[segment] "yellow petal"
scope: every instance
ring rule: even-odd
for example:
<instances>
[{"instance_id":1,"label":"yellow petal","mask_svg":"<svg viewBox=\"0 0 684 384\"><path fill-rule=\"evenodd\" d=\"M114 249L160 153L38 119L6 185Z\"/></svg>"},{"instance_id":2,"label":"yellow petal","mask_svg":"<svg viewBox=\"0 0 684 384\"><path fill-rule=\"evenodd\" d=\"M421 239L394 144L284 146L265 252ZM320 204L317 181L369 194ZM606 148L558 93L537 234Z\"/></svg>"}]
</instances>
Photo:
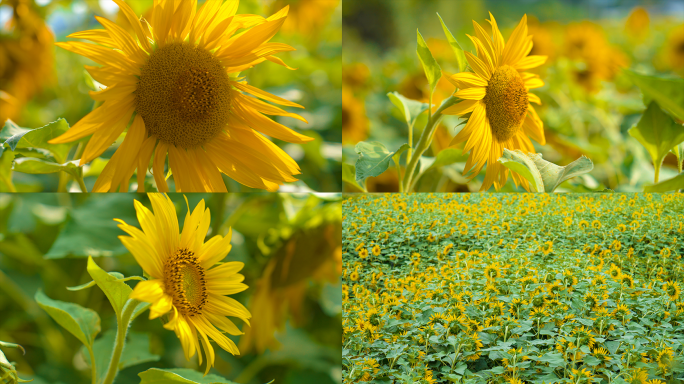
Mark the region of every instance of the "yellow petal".
<instances>
[{"instance_id":1,"label":"yellow petal","mask_svg":"<svg viewBox=\"0 0 684 384\"><path fill-rule=\"evenodd\" d=\"M488 81L491 77L491 73L490 69L486 66L484 62L469 52L465 51L466 60L467 60L470 66L475 72L477 74L481 77Z\"/></svg>"},{"instance_id":2,"label":"yellow petal","mask_svg":"<svg viewBox=\"0 0 684 384\"><path fill-rule=\"evenodd\" d=\"M486 94L486 87L472 87L470 88L461 89L454 94L454 96L462 99L471 100L481 100Z\"/></svg>"}]
</instances>

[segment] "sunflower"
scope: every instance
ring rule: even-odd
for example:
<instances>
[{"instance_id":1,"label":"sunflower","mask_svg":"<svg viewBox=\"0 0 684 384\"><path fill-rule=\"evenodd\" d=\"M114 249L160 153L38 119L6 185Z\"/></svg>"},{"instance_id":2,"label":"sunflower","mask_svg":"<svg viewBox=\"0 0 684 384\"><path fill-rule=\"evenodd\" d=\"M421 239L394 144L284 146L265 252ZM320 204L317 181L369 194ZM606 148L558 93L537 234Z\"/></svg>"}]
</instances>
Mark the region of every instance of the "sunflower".
<instances>
[{"instance_id":1,"label":"sunflower","mask_svg":"<svg viewBox=\"0 0 684 384\"><path fill-rule=\"evenodd\" d=\"M490 22L493 32L493 40L488 36L485 31L477 22L473 21L476 37L469 36L477 49L477 56L465 51L467 61L474 72L462 72L446 78L459 89L454 95L463 100L444 110L444 114L459 115L467 119L466 125L452 140L451 145L466 141L464 152L471 152L466 164L464 173L468 174L472 170L469 179L475 177L487 162L488 165L481 191L485 191L493 185L498 190L505 184L509 171L497 161L503 154L503 149L520 149L524 152L535 152L530 137L544 146L545 140L542 122L530 102L541 104L539 97L528 92L532 88L537 88L545 85L538 75L522 71L542 65L546 60L546 56L527 56L532 48L532 36L528 35L526 14L525 14L506 44L498 28L496 21L490 12ZM515 184L521 183L528 190L528 182L517 173L513 173Z\"/></svg>"},{"instance_id":2,"label":"sunflower","mask_svg":"<svg viewBox=\"0 0 684 384\"><path fill-rule=\"evenodd\" d=\"M676 70L684 70L684 26L675 29L669 34L667 43L666 52L666 58L670 67Z\"/></svg>"},{"instance_id":3,"label":"sunflower","mask_svg":"<svg viewBox=\"0 0 684 384\"><path fill-rule=\"evenodd\" d=\"M236 15L238 1L209 0L196 12L197 0L178 1L168 0L155 1L150 21L140 20L123 0L114 0L134 33L133 37L122 27L102 17L95 17L105 28L74 33L68 37L91 40L99 45L76 42L59 42L58 46L91 59L103 67L86 66L87 71L107 89L91 93L92 99L103 103L60 136L49 142L55 144L72 142L91 135L80 161L81 166L98 157L129 127L125 138L105 167L94 186L96 192L128 191L128 182L137 167L138 191L144 191L144 180L150 161L157 189L161 192L168 192L164 167L168 152L168 171L173 174L176 192L226 192L221 173L249 187L274 191L285 182L297 181L293 176L300 173L299 167L291 157L260 133L291 143L303 143L314 139L298 133L272 120L264 115L288 116L307 122L301 117L259 99L291 107L304 107L247 84L238 73L267 60L288 67L274 54L295 49L286 44L269 42L285 21L288 7L267 18L254 15Z\"/></svg>"},{"instance_id":4,"label":"sunflower","mask_svg":"<svg viewBox=\"0 0 684 384\"><path fill-rule=\"evenodd\" d=\"M679 286L677 282L669 281L664 284L662 288L665 292L667 295L669 299L669 301L675 301L678 299L681 292L681 288Z\"/></svg>"},{"instance_id":5,"label":"sunflower","mask_svg":"<svg viewBox=\"0 0 684 384\"><path fill-rule=\"evenodd\" d=\"M141 230L118 219L118 227L130 235L119 238L148 276L150 280L138 282L129 297L150 303L150 320L167 314L168 320L163 327L174 331L181 342L187 360L197 353L201 365L200 339L207 361L206 372L213 366L215 353L209 339L216 342L220 347L234 355L240 354L238 348L223 332L233 335L243 334L227 316L236 317L248 324L251 314L241 303L223 295L234 294L249 288L243 282L244 276L237 273L245 264L241 262L225 262L217 265L231 249L231 233L224 237L217 234L205 243L204 239L210 224L210 213L202 200L190 214L189 205L182 232L180 232L174 205L167 196L160 194L149 194L153 209L153 213L136 200L134 204Z\"/></svg>"}]
</instances>

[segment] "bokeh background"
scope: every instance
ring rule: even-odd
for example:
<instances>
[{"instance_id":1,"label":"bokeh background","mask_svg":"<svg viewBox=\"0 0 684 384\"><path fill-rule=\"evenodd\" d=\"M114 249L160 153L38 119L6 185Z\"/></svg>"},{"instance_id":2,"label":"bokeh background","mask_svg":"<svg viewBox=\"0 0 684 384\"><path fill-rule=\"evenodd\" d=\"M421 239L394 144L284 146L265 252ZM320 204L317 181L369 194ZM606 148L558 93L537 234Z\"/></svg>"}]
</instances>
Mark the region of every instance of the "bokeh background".
<instances>
[{"instance_id":1,"label":"bokeh background","mask_svg":"<svg viewBox=\"0 0 684 384\"><path fill-rule=\"evenodd\" d=\"M285 384L341 384L341 195L334 194L186 194L191 210L203 198L211 213L211 223L207 239L216 234L224 235L232 228L232 249L224 261L241 261L246 264L242 272L249 289L232 297L250 308L252 329L260 332L233 338L242 354L234 357L214 344L217 355L212 373L242 384L275 382ZM97 286L79 291L69 291L65 288L86 283L92 279L86 270L87 256L91 255L99 266L108 272L116 271L128 276L140 276L143 271L117 237L126 234L116 227L115 217L139 228L133 204L134 198L151 209L147 194L0 194L0 341L20 344L27 350L25 355L18 349L2 349L8 360L15 363L21 379L34 379L35 384L77 384L90 382L90 371L80 351L81 342L58 325L33 299L38 288L52 299L73 302L96 311L102 320L102 332L116 328L115 314L107 298ZM145 362L122 370L115 383L139 383L138 373L153 367L199 369L196 356L187 362L175 333L164 329L160 319L149 320L148 310L133 321L130 331L141 349L148 349ZM183 194L171 194L181 226L187 211ZM273 310L271 321L256 314ZM237 319L236 323L244 332L247 328ZM260 349L255 346L257 341L268 347Z\"/></svg>"},{"instance_id":2,"label":"bokeh background","mask_svg":"<svg viewBox=\"0 0 684 384\"><path fill-rule=\"evenodd\" d=\"M252 85L294 101L307 108L299 113L308 120L309 125L286 116L276 120L316 139L304 145L276 142L298 162L302 171L298 178L300 182L283 187L283 191L340 191L341 125L341 1L337 0L241 0L238 13L269 16L286 5L290 6L289 16L282 28L272 41L290 44L297 50L279 55L290 67L298 68L295 72L271 62L266 62L242 73ZM93 109L94 102L88 94L92 87L92 81L82 65L95 65L90 60L54 46L54 41L69 41L66 36L77 31L103 28L93 16L98 15L116 22L125 19L112 0L1 0L0 5L0 125L9 118L23 128L38 128L63 117L71 126ZM59 173L44 175L31 175L23 173L9 174L17 191L56 191L62 189L81 191L75 183L60 183ZM86 187L92 188L105 160L109 159L123 139L123 137L90 166L84 169ZM149 16L153 0L127 0L138 15ZM248 191L251 190L225 177L230 191ZM7 186L0 179L0 191L8 191ZM2 143L8 137L0 132Z\"/></svg>"},{"instance_id":3,"label":"bokeh background","mask_svg":"<svg viewBox=\"0 0 684 384\"><path fill-rule=\"evenodd\" d=\"M532 70L540 74L546 86L532 91L542 99L542 107L535 107L544 123L547 145L534 147L547 160L563 166L585 154L594 162L594 169L590 174L574 179L560 191L600 191L607 188L618 191L642 191L644 185L654 181L654 169L646 150L626 131L637 123L645 107L640 92L621 71L623 67L642 73L679 77L684 76L684 2L677 0L587 0L561 1L534 0L516 1L494 0L345 0L343 12L343 163L354 164L358 157L353 146L360 141L381 141L391 152L406 142L408 135L406 125L385 94L396 91L414 100L428 101L429 87L416 53L416 28L420 31L441 68L450 73L458 72L454 54L448 44L436 13L438 12L464 50L476 52L466 34L474 35L472 20L476 21L491 34L491 29L486 20L492 12L506 40L523 15L527 14L530 34L534 36L532 55L549 55L546 65ZM427 184L439 186L439 191L478 191L485 172L467 184L462 176L465 160L424 177L439 179ZM432 156L447 147L459 122L458 117L446 116L438 129L432 147L424 156ZM368 191L397 191L397 174L393 166L388 171L367 181ZM456 89L442 77L437 86L433 102L438 104ZM665 161L659 180L669 179L678 173L674 156L670 153ZM426 122L419 120L415 125L414 144ZM345 183L345 191L358 191L353 185ZM517 190L510 181L503 191Z\"/></svg>"}]
</instances>

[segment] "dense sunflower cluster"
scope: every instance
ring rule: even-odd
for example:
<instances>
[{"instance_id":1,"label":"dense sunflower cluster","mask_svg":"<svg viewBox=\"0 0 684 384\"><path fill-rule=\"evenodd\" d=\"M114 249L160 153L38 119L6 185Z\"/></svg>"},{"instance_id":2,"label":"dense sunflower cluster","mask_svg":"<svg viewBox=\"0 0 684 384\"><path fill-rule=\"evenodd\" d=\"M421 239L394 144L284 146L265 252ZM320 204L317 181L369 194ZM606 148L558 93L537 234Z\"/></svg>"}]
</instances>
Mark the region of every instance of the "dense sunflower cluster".
<instances>
[{"instance_id":1,"label":"dense sunflower cluster","mask_svg":"<svg viewBox=\"0 0 684 384\"><path fill-rule=\"evenodd\" d=\"M451 194L353 196L343 203L343 279L343 375L345 382L486 383L598 382L669 383L684 378L684 302L681 292L684 282L684 215L684 196L680 194L587 194L559 195L519 194L482 196Z\"/></svg>"}]
</instances>

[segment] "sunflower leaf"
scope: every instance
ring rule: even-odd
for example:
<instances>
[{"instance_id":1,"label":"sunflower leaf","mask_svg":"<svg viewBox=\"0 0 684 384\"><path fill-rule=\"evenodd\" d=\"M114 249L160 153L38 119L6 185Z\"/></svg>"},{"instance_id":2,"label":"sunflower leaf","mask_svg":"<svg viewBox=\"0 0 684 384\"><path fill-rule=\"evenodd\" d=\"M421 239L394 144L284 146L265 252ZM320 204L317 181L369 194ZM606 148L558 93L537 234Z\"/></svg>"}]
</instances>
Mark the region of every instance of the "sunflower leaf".
<instances>
[{"instance_id":1,"label":"sunflower leaf","mask_svg":"<svg viewBox=\"0 0 684 384\"><path fill-rule=\"evenodd\" d=\"M414 122L419 115L428 109L428 105L419 101L409 99L402 95L397 92L391 92L386 94L390 100L398 109L403 116L406 122L409 126L413 126Z\"/></svg>"},{"instance_id":2,"label":"sunflower leaf","mask_svg":"<svg viewBox=\"0 0 684 384\"><path fill-rule=\"evenodd\" d=\"M356 181L355 176L356 171L355 166L351 164L343 163L342 176L343 181L351 185L360 191L365 192L365 189Z\"/></svg>"},{"instance_id":3,"label":"sunflower leaf","mask_svg":"<svg viewBox=\"0 0 684 384\"><path fill-rule=\"evenodd\" d=\"M78 166L78 160L70 161L63 164L48 161L30 157L23 157L15 160L13 170L16 172L20 172L30 174L43 174L56 173L62 171L77 177L82 172L82 168Z\"/></svg>"},{"instance_id":4,"label":"sunflower leaf","mask_svg":"<svg viewBox=\"0 0 684 384\"><path fill-rule=\"evenodd\" d=\"M636 126L629 129L629 134L640 142L644 146L651 157L655 168L659 169L665 157L671 149L684 141L684 126L678 124L668 115L662 110L656 102L651 102L639 121Z\"/></svg>"},{"instance_id":5,"label":"sunflower leaf","mask_svg":"<svg viewBox=\"0 0 684 384\"><path fill-rule=\"evenodd\" d=\"M467 64L466 58L463 49L454 37L448 28L445 24L438 12L437 14L439 18L446 37L448 42L455 54L458 68L460 73L461 72L465 71Z\"/></svg>"},{"instance_id":6,"label":"sunflower leaf","mask_svg":"<svg viewBox=\"0 0 684 384\"><path fill-rule=\"evenodd\" d=\"M417 53L429 83L432 94L441 76L441 68L434 58L424 39L417 29Z\"/></svg>"},{"instance_id":7,"label":"sunflower leaf","mask_svg":"<svg viewBox=\"0 0 684 384\"><path fill-rule=\"evenodd\" d=\"M15 123L8 119L0 132L0 140L4 140L0 153L7 147L14 151L18 149L42 149L48 151L54 158L56 162L61 163L65 162L68 154L75 143L57 144L49 144L48 141L61 135L69 129L69 125L65 119L61 118L42 127L34 129L28 129L19 127Z\"/></svg>"},{"instance_id":8,"label":"sunflower leaf","mask_svg":"<svg viewBox=\"0 0 684 384\"><path fill-rule=\"evenodd\" d=\"M680 143L680 144L674 147L670 150L675 156L677 159L678 164L680 171L684 166L684 143Z\"/></svg>"},{"instance_id":9,"label":"sunflower leaf","mask_svg":"<svg viewBox=\"0 0 684 384\"><path fill-rule=\"evenodd\" d=\"M593 163L589 158L582 156L578 159L565 166L560 166L543 159L541 154L527 154L534 162L541 175L543 182L544 191L549 193L554 191L559 186L568 179L590 172L593 168Z\"/></svg>"},{"instance_id":10,"label":"sunflower leaf","mask_svg":"<svg viewBox=\"0 0 684 384\"><path fill-rule=\"evenodd\" d=\"M101 269L94 261L90 255L88 258L87 270L95 282L105 294L109 300L117 316L120 320L122 310L128 299L132 289L123 281Z\"/></svg>"},{"instance_id":11,"label":"sunflower leaf","mask_svg":"<svg viewBox=\"0 0 684 384\"><path fill-rule=\"evenodd\" d=\"M645 75L625 69L623 71L642 92L644 97L644 104L648 106L653 99L664 109L680 120L684 120L684 79L674 78L667 78Z\"/></svg>"},{"instance_id":12,"label":"sunflower leaf","mask_svg":"<svg viewBox=\"0 0 684 384\"><path fill-rule=\"evenodd\" d=\"M665 192L684 189L684 173L680 173L680 174L670 179L662 181L658 183L644 187L644 192Z\"/></svg>"},{"instance_id":13,"label":"sunflower leaf","mask_svg":"<svg viewBox=\"0 0 684 384\"><path fill-rule=\"evenodd\" d=\"M390 161L394 155L399 154L409 148L408 144L404 144L397 150L393 152L388 151L382 143L378 142L362 142L357 143L355 149L356 153L360 155L356 163L356 173L355 180L361 185L365 185L365 180L369 177L377 177L388 169Z\"/></svg>"},{"instance_id":14,"label":"sunflower leaf","mask_svg":"<svg viewBox=\"0 0 684 384\"><path fill-rule=\"evenodd\" d=\"M222 377L212 374L208 374L205 376L201 373L191 369L181 368L166 369L152 368L138 374L141 379L140 384L217 384L233 384L235 383Z\"/></svg>"},{"instance_id":15,"label":"sunflower leaf","mask_svg":"<svg viewBox=\"0 0 684 384\"><path fill-rule=\"evenodd\" d=\"M530 191L535 192L544 192L544 183L540 173L532 159L531 159L520 150L516 150L512 151L508 149L504 148L503 156L498 159L498 162L505 166L507 168L523 176L530 184Z\"/></svg>"},{"instance_id":16,"label":"sunflower leaf","mask_svg":"<svg viewBox=\"0 0 684 384\"><path fill-rule=\"evenodd\" d=\"M59 301L51 299L42 292L42 290L38 290L35 295L36 302L61 326L71 333L83 343L87 346L92 346L96 335L101 331L100 322L100 318L96 312L73 303Z\"/></svg>"}]
</instances>

